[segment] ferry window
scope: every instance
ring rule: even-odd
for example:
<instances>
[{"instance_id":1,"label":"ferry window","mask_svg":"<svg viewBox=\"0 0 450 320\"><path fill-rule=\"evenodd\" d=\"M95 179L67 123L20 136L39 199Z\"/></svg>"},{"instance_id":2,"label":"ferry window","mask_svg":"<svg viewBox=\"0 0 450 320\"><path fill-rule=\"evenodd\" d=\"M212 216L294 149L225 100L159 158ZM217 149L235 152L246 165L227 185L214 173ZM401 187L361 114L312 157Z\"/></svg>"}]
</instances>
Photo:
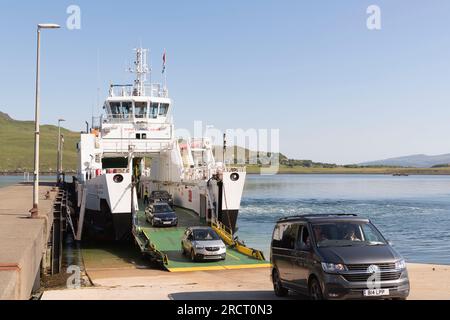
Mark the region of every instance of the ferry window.
<instances>
[{"instance_id":1,"label":"ferry window","mask_svg":"<svg viewBox=\"0 0 450 320\"><path fill-rule=\"evenodd\" d=\"M126 119L131 117L132 111L132 103L130 102L122 102L121 111L122 112L120 112L123 117L124 118Z\"/></svg>"},{"instance_id":2,"label":"ferry window","mask_svg":"<svg viewBox=\"0 0 450 320\"><path fill-rule=\"evenodd\" d=\"M135 118L145 118L147 114L147 103L145 102L135 102Z\"/></svg>"},{"instance_id":3,"label":"ferry window","mask_svg":"<svg viewBox=\"0 0 450 320\"><path fill-rule=\"evenodd\" d=\"M110 104L111 114L113 118L119 117L118 116L120 113L120 102L111 102Z\"/></svg>"},{"instance_id":4,"label":"ferry window","mask_svg":"<svg viewBox=\"0 0 450 320\"><path fill-rule=\"evenodd\" d=\"M153 119L157 118L158 112L158 103L151 102L153 103L151 103L150 112L150 118L155 118Z\"/></svg>"},{"instance_id":5,"label":"ferry window","mask_svg":"<svg viewBox=\"0 0 450 320\"><path fill-rule=\"evenodd\" d=\"M141 139L147 139L147 137L146 133L142 133L141 137L143 138Z\"/></svg>"},{"instance_id":6,"label":"ferry window","mask_svg":"<svg viewBox=\"0 0 450 320\"><path fill-rule=\"evenodd\" d=\"M168 106L170 105L162 103L160 104L159 115L166 116L167 112L168 112Z\"/></svg>"}]
</instances>

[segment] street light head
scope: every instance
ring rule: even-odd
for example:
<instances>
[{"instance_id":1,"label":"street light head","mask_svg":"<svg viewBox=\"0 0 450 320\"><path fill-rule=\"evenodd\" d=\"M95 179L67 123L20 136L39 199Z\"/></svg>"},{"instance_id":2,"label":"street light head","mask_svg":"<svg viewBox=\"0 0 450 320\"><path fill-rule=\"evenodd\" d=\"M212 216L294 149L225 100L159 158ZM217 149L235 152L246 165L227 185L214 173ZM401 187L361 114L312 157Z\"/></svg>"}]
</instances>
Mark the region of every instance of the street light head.
<instances>
[{"instance_id":1,"label":"street light head","mask_svg":"<svg viewBox=\"0 0 450 320\"><path fill-rule=\"evenodd\" d=\"M56 24L47 23L43 24L38 24L38 28L41 29L56 29L60 28L60 25Z\"/></svg>"}]
</instances>

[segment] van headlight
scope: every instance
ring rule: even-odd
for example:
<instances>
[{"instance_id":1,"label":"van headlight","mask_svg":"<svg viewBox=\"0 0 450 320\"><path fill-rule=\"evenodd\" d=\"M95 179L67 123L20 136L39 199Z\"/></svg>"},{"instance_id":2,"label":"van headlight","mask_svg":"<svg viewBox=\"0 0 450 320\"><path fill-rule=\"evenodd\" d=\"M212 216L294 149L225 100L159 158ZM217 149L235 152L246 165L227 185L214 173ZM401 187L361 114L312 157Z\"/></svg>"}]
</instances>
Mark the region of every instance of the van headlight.
<instances>
[{"instance_id":1,"label":"van headlight","mask_svg":"<svg viewBox=\"0 0 450 320\"><path fill-rule=\"evenodd\" d=\"M402 259L398 261L395 264L395 269L401 270L406 269L406 263L404 259Z\"/></svg>"},{"instance_id":2,"label":"van headlight","mask_svg":"<svg viewBox=\"0 0 450 320\"><path fill-rule=\"evenodd\" d=\"M323 270L328 273L334 273L347 270L344 264L325 263L321 263L322 267Z\"/></svg>"}]
</instances>

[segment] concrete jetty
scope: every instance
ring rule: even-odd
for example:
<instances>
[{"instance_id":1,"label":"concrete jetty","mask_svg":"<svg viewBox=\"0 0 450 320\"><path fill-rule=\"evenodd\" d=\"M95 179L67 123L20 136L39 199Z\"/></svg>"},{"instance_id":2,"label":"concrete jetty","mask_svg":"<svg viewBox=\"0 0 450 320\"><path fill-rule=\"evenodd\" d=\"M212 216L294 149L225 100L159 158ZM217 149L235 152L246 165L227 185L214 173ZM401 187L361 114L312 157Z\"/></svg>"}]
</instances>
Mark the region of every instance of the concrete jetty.
<instances>
[{"instance_id":1,"label":"concrete jetty","mask_svg":"<svg viewBox=\"0 0 450 320\"><path fill-rule=\"evenodd\" d=\"M39 218L31 219L29 211L32 206L32 186L28 184L21 184L8 187L0 188L0 300L24 300L29 299L34 287L38 289L40 278L41 262L46 260L47 246L53 221L53 204L58 191L49 184L44 182L39 189Z\"/></svg>"},{"instance_id":2,"label":"concrete jetty","mask_svg":"<svg viewBox=\"0 0 450 320\"><path fill-rule=\"evenodd\" d=\"M205 300L262 300L285 299L308 299L304 296L293 294L285 298L277 298L274 293L270 276L270 268L241 270L203 271L184 273L172 273L158 270L134 268L122 263L107 268L99 264L95 267L85 269L95 286L76 289L62 289L45 291L42 297L43 300L94 300L98 299L107 300L125 299L138 300L162 300L173 299L190 300L194 299ZM422 264L407 264L411 283L411 293L408 300L450 300L450 266Z\"/></svg>"},{"instance_id":3,"label":"concrete jetty","mask_svg":"<svg viewBox=\"0 0 450 320\"><path fill-rule=\"evenodd\" d=\"M274 293L270 275L271 268L210 271L201 271L172 273L152 268L145 259L140 256L138 250L125 246L104 247L100 246L87 246L82 251L83 268L93 285L78 289L56 288L46 290L42 295L42 300L60 300L121 299L150 299L195 299L206 300L210 299L221 300L265 300L278 299ZM442 299L450 300L450 265L418 264L408 263L408 269L411 285L410 300ZM285 299L306 299L306 297L299 295L291 295Z\"/></svg>"}]
</instances>

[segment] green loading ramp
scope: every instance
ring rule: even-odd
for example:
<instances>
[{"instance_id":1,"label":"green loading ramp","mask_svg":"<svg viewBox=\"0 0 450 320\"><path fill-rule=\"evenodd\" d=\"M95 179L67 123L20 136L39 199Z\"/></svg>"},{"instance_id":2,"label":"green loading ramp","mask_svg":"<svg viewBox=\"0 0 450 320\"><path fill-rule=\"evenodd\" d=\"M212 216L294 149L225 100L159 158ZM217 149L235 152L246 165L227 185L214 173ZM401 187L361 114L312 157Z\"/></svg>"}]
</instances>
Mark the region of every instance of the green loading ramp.
<instances>
[{"instance_id":1,"label":"green loading ramp","mask_svg":"<svg viewBox=\"0 0 450 320\"><path fill-rule=\"evenodd\" d=\"M145 214L143 210L144 206L141 201L139 204L140 210L136 213L135 228L135 238L142 251L159 260L168 271L175 272L236 269L252 268L271 267L267 261L257 259L239 252L231 247L227 247L227 255L225 261L215 261L193 262L187 257L182 254L181 245L181 239L186 227L192 226L205 225L198 216L188 210L180 208L176 208L176 212L179 220L178 227L164 228L154 228L146 221Z\"/></svg>"}]
</instances>

